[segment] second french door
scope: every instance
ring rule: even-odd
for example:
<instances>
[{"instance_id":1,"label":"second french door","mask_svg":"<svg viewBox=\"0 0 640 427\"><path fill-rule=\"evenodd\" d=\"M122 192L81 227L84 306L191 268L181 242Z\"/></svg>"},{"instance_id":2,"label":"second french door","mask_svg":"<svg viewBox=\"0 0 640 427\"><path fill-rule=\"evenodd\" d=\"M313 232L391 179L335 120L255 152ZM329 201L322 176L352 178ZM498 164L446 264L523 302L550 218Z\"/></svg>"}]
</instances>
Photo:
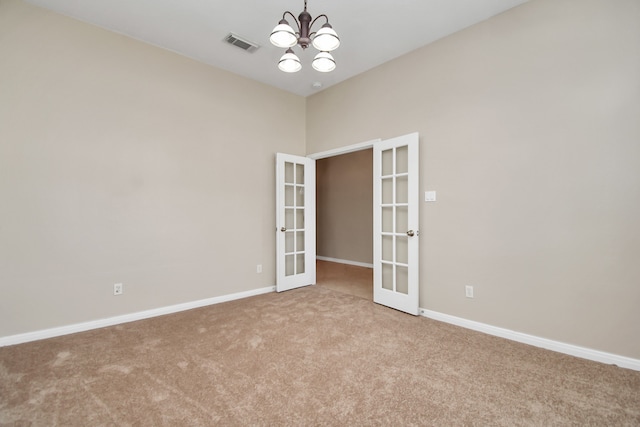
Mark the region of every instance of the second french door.
<instances>
[{"instance_id":1,"label":"second french door","mask_svg":"<svg viewBox=\"0 0 640 427\"><path fill-rule=\"evenodd\" d=\"M419 309L419 240L419 186L419 137L416 133L374 143L374 164L373 168L374 182L374 302L412 314L417 316Z\"/></svg>"}]
</instances>

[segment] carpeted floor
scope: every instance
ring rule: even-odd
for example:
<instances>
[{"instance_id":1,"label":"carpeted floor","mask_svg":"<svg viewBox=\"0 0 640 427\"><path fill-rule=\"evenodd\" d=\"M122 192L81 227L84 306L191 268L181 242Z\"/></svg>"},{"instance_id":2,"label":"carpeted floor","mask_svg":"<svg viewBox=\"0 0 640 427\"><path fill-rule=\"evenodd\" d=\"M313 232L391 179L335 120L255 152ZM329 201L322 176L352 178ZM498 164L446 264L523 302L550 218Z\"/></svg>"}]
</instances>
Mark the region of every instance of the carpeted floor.
<instances>
[{"instance_id":1,"label":"carpeted floor","mask_svg":"<svg viewBox=\"0 0 640 427\"><path fill-rule=\"evenodd\" d=\"M280 294L274 293L118 326L0 349L0 425L68 426L137 425L209 426L214 425L319 425L550 426L635 426L640 425L640 372L600 364L516 343L423 318L411 316L374 304L370 301L314 285Z\"/></svg>"}]
</instances>

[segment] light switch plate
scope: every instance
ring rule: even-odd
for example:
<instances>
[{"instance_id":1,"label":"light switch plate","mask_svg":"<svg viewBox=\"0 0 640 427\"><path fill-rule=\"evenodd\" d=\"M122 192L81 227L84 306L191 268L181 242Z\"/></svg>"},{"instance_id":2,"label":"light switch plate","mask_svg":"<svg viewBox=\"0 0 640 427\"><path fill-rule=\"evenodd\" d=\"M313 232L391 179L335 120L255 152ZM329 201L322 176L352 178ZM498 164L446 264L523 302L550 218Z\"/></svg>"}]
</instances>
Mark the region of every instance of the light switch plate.
<instances>
[{"instance_id":1,"label":"light switch plate","mask_svg":"<svg viewBox=\"0 0 640 427\"><path fill-rule=\"evenodd\" d=\"M436 191L426 191L425 194L425 202L435 202L436 200Z\"/></svg>"}]
</instances>

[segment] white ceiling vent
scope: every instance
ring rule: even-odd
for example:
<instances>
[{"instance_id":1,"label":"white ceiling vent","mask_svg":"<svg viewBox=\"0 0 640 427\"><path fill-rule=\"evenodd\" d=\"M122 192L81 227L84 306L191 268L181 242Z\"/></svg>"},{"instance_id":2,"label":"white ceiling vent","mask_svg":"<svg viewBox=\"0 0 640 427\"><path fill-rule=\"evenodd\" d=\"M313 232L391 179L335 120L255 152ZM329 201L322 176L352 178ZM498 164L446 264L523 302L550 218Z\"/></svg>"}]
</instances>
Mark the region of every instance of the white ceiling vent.
<instances>
[{"instance_id":1,"label":"white ceiling vent","mask_svg":"<svg viewBox=\"0 0 640 427\"><path fill-rule=\"evenodd\" d=\"M233 33L229 33L223 40L230 44L240 48L248 52L252 53L256 51L260 46L257 44L249 41Z\"/></svg>"}]
</instances>

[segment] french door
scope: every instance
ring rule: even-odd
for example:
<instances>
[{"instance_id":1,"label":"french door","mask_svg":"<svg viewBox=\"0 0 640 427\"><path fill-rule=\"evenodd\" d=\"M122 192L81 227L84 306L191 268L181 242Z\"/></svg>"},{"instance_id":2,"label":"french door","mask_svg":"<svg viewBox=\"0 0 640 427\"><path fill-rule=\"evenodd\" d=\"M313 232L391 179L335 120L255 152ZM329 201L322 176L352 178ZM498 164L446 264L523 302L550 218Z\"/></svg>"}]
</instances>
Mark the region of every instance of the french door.
<instances>
[{"instance_id":1,"label":"french door","mask_svg":"<svg viewBox=\"0 0 640 427\"><path fill-rule=\"evenodd\" d=\"M416 315L419 309L419 243L418 239L419 179L418 175L419 161L419 137L416 133L374 143L374 164L373 168L374 182L374 302Z\"/></svg>"},{"instance_id":2,"label":"french door","mask_svg":"<svg viewBox=\"0 0 640 427\"><path fill-rule=\"evenodd\" d=\"M276 263L276 290L280 292L312 284L316 282L315 199L315 160L309 158L277 153L276 158L276 231L277 235L276 244L277 248Z\"/></svg>"}]
</instances>

